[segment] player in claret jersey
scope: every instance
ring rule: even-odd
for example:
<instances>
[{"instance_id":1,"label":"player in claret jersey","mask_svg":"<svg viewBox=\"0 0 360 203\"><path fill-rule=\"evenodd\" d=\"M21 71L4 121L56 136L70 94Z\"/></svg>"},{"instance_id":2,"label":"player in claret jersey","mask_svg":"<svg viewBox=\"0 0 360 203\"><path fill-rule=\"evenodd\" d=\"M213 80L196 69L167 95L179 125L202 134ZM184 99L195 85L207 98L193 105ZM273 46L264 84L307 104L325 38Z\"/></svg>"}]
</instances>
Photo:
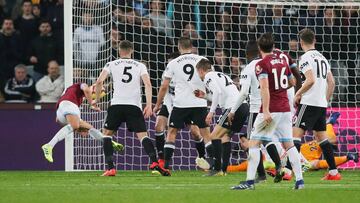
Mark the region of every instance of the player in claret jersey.
<instances>
[{"instance_id":1,"label":"player in claret jersey","mask_svg":"<svg viewBox=\"0 0 360 203\"><path fill-rule=\"evenodd\" d=\"M232 189L241 190L254 189L255 175L260 159L260 150L259 146L262 141L272 141L275 135L287 151L288 156L292 165L296 178L295 189L301 189L304 187L304 183L301 170L300 157L298 152L294 146L291 134L291 115L289 103L287 95L287 89L295 84L295 83L287 62L272 52L274 43L271 33L265 33L259 38L258 43L262 60L257 63L255 67L256 75L258 76L262 101L260 112L257 117L254 124L254 130L250 137L249 148L249 164L247 170L247 178L246 182L233 187Z\"/></svg>"},{"instance_id":2,"label":"player in claret jersey","mask_svg":"<svg viewBox=\"0 0 360 203\"><path fill-rule=\"evenodd\" d=\"M327 138L326 131L326 110L330 99L333 93L335 86L334 78L331 72L331 68L326 58L319 52L315 48L315 35L313 31L309 29L304 29L299 33L300 43L304 53L301 57L299 64L300 70L306 77L305 81L300 89L296 93L294 100L296 105L299 105L296 115L296 120L293 127L294 143L297 149L300 150L301 143L301 139L304 135L306 130L313 130L314 135L320 146L323 152L324 157L329 165L329 173L322 180L340 180L341 176L337 169L334 158L333 148Z\"/></svg>"},{"instance_id":3,"label":"player in claret jersey","mask_svg":"<svg viewBox=\"0 0 360 203\"><path fill-rule=\"evenodd\" d=\"M49 143L43 145L42 148L45 157L49 162L53 163L52 151L53 147L59 142L63 140L68 135L73 132L78 132L83 135L89 133L94 139L101 140L104 138L101 132L93 127L92 125L82 120L81 119L79 106L82 104L84 96L86 98L89 104L91 104L91 108L97 111L100 110L92 100L92 92L93 86L89 86L84 83L76 83L67 88L56 104L57 111L56 112L56 121L63 126L50 141ZM122 150L123 146L113 141L112 144L117 151Z\"/></svg>"},{"instance_id":4,"label":"player in claret jersey","mask_svg":"<svg viewBox=\"0 0 360 203\"><path fill-rule=\"evenodd\" d=\"M152 93L152 88L149 76L145 65L132 59L133 47L131 42L125 40L120 43L119 48L120 59L107 63L98 77L96 84L96 98L99 99L103 83L109 75L111 75L114 86L113 96L111 100L111 104L107 111L107 115L103 131L105 136L103 144L105 157L108 167L103 176L115 176L116 172L113 160L113 147L111 143L112 137L122 123L125 122L128 130L135 133L142 144L152 163L150 167L151 170L156 170L163 175L167 175L167 173L158 162L154 146L151 140L148 136L144 117L149 118L152 114L152 105L151 101ZM146 103L147 104L142 112L141 93L141 82L143 82L145 87Z\"/></svg>"}]
</instances>

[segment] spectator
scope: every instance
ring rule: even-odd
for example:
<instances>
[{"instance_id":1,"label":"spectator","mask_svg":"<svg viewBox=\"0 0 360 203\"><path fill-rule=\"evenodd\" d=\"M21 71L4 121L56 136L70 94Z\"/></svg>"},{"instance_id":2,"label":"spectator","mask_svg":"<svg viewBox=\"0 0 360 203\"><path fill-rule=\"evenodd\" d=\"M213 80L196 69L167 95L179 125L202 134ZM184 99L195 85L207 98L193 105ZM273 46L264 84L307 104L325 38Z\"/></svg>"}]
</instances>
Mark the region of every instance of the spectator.
<instances>
[{"instance_id":1,"label":"spectator","mask_svg":"<svg viewBox=\"0 0 360 203\"><path fill-rule=\"evenodd\" d=\"M55 61L50 61L48 64L48 75L46 75L39 80L36 84L36 91L39 93L40 97L40 101L38 102L55 103L59 99L64 89L64 77L60 75L60 71L59 64Z\"/></svg>"},{"instance_id":2,"label":"spectator","mask_svg":"<svg viewBox=\"0 0 360 203\"><path fill-rule=\"evenodd\" d=\"M236 78L239 79L240 72L241 68L242 62L238 56L232 56L230 60L230 64L231 76L232 79Z\"/></svg>"},{"instance_id":3,"label":"spectator","mask_svg":"<svg viewBox=\"0 0 360 203\"><path fill-rule=\"evenodd\" d=\"M61 55L55 38L52 33L50 21L43 20L39 26L40 35L32 41L28 53L28 59L30 64L34 65L34 73L33 77L35 81L38 81L42 76L47 74L47 68L49 60L61 60Z\"/></svg>"},{"instance_id":4,"label":"spectator","mask_svg":"<svg viewBox=\"0 0 360 203\"><path fill-rule=\"evenodd\" d=\"M37 20L38 22L41 17L41 9L39 4L34 4L32 7L32 13L36 20Z\"/></svg>"},{"instance_id":5,"label":"spectator","mask_svg":"<svg viewBox=\"0 0 360 203\"><path fill-rule=\"evenodd\" d=\"M13 77L14 72L13 68L18 64L20 63L23 56L23 52L21 48L22 47L20 43L19 44L19 39L20 39L18 34L15 30L14 27L13 20L9 18L5 18L2 24L2 28L0 31L0 87L2 91L4 89L5 81L9 78Z\"/></svg>"},{"instance_id":6,"label":"spectator","mask_svg":"<svg viewBox=\"0 0 360 203\"><path fill-rule=\"evenodd\" d=\"M48 19L49 20L52 26L53 32L57 35L55 36L63 34L64 24L63 26L64 21L64 17L63 12L64 14L63 1L65 0L56 0L58 1L54 4L52 4L47 8L47 12L46 19Z\"/></svg>"},{"instance_id":7,"label":"spectator","mask_svg":"<svg viewBox=\"0 0 360 203\"><path fill-rule=\"evenodd\" d=\"M227 50L231 49L231 46L230 41L227 34L226 34L224 30L223 32L221 29L221 31L217 31L215 35L215 40L214 45L215 49L223 49Z\"/></svg>"},{"instance_id":8,"label":"spectator","mask_svg":"<svg viewBox=\"0 0 360 203\"><path fill-rule=\"evenodd\" d=\"M301 54L299 52L299 41L298 43L297 39L291 39L288 44L289 50L288 54L290 55L293 60L297 61L299 58Z\"/></svg>"},{"instance_id":9,"label":"spectator","mask_svg":"<svg viewBox=\"0 0 360 203\"><path fill-rule=\"evenodd\" d=\"M317 48L322 51L323 55L331 62L333 60L339 60L340 44L340 30L338 18L336 18L335 10L332 8L325 8L323 21L318 27L317 25L315 30L317 35L316 38L318 42L317 44Z\"/></svg>"},{"instance_id":10,"label":"spectator","mask_svg":"<svg viewBox=\"0 0 360 203\"><path fill-rule=\"evenodd\" d=\"M126 22L125 14L123 10L118 6L114 6L113 8L114 8L112 12L112 21L115 25L122 24Z\"/></svg>"},{"instance_id":11,"label":"spectator","mask_svg":"<svg viewBox=\"0 0 360 203\"><path fill-rule=\"evenodd\" d=\"M32 13L32 5L31 1L27 0L24 0L22 4L22 15L17 18L14 23L15 23L15 27L20 33L21 43L25 48L29 41L30 42L37 36L38 32L38 22Z\"/></svg>"},{"instance_id":12,"label":"spectator","mask_svg":"<svg viewBox=\"0 0 360 203\"><path fill-rule=\"evenodd\" d=\"M25 65L24 64L20 64L16 66L15 67L15 76L7 81L4 89L5 97L6 102L31 102L35 101L36 97L35 84L32 78L28 75L27 74L27 70Z\"/></svg>"},{"instance_id":13,"label":"spectator","mask_svg":"<svg viewBox=\"0 0 360 203\"><path fill-rule=\"evenodd\" d=\"M321 18L324 16L320 12L317 5L312 3L309 4L308 9L304 9L304 13L301 13L299 19L298 19L300 27L301 27L300 30L303 28L307 27L308 28L315 28L315 26L321 25Z\"/></svg>"},{"instance_id":14,"label":"spectator","mask_svg":"<svg viewBox=\"0 0 360 203\"><path fill-rule=\"evenodd\" d=\"M141 28L140 21L137 14L132 8L126 7L125 16L126 21L127 22L118 24L118 28L120 32L120 34L124 35L126 40L133 41L134 41L136 37L137 39L140 38L141 32Z\"/></svg>"},{"instance_id":15,"label":"spectator","mask_svg":"<svg viewBox=\"0 0 360 203\"><path fill-rule=\"evenodd\" d=\"M222 50L217 50L215 51L214 62L214 67L215 71L222 72L230 76L231 76L231 72L229 67L228 64L228 59L226 54L227 53Z\"/></svg>"},{"instance_id":16,"label":"spectator","mask_svg":"<svg viewBox=\"0 0 360 203\"><path fill-rule=\"evenodd\" d=\"M6 4L5 0L0 0L0 23L2 23L6 16L5 9L6 8L4 8Z\"/></svg>"},{"instance_id":17,"label":"spectator","mask_svg":"<svg viewBox=\"0 0 360 203\"><path fill-rule=\"evenodd\" d=\"M198 49L199 55L210 55L208 54L207 53L207 48L206 41L202 39L200 35L197 32L194 24L190 23L189 23L185 25L182 36L187 37L188 37L192 40L193 46L197 47Z\"/></svg>"},{"instance_id":18,"label":"spectator","mask_svg":"<svg viewBox=\"0 0 360 203\"><path fill-rule=\"evenodd\" d=\"M80 67L93 69L96 68L96 64L98 57L99 52L100 52L102 47L105 43L105 41L103 33L103 29L99 26L94 24L93 15L89 12L84 12L82 16L82 25L76 28L74 32L73 42L74 48L74 55L76 66L80 66Z\"/></svg>"},{"instance_id":19,"label":"spectator","mask_svg":"<svg viewBox=\"0 0 360 203\"><path fill-rule=\"evenodd\" d=\"M112 55L112 59L115 60L119 58L118 48L119 48L120 41L124 39L123 38L119 31L114 27L113 27L111 31L111 39Z\"/></svg>"},{"instance_id":20,"label":"spectator","mask_svg":"<svg viewBox=\"0 0 360 203\"><path fill-rule=\"evenodd\" d=\"M222 13L220 16L219 24L218 25L217 30L221 30L225 32L227 36L227 40L228 38L230 40L231 50L233 53L231 54L238 55L237 49L238 51L239 47L239 43L240 35L239 24L232 21L234 21L230 12L225 10Z\"/></svg>"},{"instance_id":21,"label":"spectator","mask_svg":"<svg viewBox=\"0 0 360 203\"><path fill-rule=\"evenodd\" d=\"M280 49L283 50L288 49L287 44L289 40L289 35L290 31L289 28L290 24L289 22L289 18L284 16L283 13L283 6L281 5L274 5L272 11L269 16L265 18L265 31L273 33L274 38L275 42L275 46Z\"/></svg>"},{"instance_id":22,"label":"spectator","mask_svg":"<svg viewBox=\"0 0 360 203\"><path fill-rule=\"evenodd\" d=\"M164 3L159 0L152 0L150 5L151 9L149 16L150 20L151 19L153 27L157 30L158 33L166 35L167 37L171 37L173 36L172 29L172 24L165 14Z\"/></svg>"}]
</instances>

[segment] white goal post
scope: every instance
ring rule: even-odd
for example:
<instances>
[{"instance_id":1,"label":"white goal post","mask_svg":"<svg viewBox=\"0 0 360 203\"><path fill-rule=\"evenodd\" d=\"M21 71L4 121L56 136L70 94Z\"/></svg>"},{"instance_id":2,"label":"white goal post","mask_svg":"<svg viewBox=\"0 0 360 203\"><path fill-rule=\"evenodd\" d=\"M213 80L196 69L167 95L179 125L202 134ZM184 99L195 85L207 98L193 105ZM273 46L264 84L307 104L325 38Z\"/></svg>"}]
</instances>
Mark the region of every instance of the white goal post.
<instances>
[{"instance_id":1,"label":"white goal post","mask_svg":"<svg viewBox=\"0 0 360 203\"><path fill-rule=\"evenodd\" d=\"M192 37L197 52L213 61L216 67L233 78L236 83L242 68L246 64L245 47L247 41L256 39L262 32L273 31L277 47L287 52L297 61L301 54L296 33L305 26L314 30L317 36L317 47L330 61L337 85L328 113L338 111L341 115L335 126L338 142L336 156L343 156L350 152L360 152L360 146L360 62L360 0L244 0L195 0L190 6L187 0L142 0L136 1L114 0L65 0L64 4L65 70L65 88L78 81L93 83L106 62L117 58L116 48L121 40L131 40L135 46L134 57L147 65L153 86L154 98L158 90L168 54L175 50L178 37L184 35ZM75 135L65 138L65 171L104 170L104 161L101 142ZM124 153L115 155L116 168L123 170L147 170L149 161L136 137L122 126L114 139L125 145ZM195 170L196 151L188 130L182 130L178 135L173 161L173 170ZM81 106L82 119L88 121L98 129L102 128L111 94L111 84L108 83L108 94L101 103L102 112L98 113L91 111L86 104ZM246 159L246 153L239 148L237 134L232 139L232 154L231 163L238 163ZM155 117L146 121L150 137L154 138ZM353 169L360 168L360 164L351 163L340 166L344 169ZM304 141L312 140L312 136L309 134ZM159 6L150 3L160 1ZM124 2L134 2L129 4Z\"/></svg>"}]
</instances>

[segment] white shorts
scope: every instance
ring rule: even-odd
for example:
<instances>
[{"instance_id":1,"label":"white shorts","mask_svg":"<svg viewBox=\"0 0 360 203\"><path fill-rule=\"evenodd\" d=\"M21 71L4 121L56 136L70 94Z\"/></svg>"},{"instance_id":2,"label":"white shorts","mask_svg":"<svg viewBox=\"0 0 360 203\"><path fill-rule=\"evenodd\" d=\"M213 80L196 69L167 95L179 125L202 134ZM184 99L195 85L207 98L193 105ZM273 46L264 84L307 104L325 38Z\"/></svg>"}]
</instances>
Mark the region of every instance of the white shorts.
<instances>
[{"instance_id":1,"label":"white shorts","mask_svg":"<svg viewBox=\"0 0 360 203\"><path fill-rule=\"evenodd\" d=\"M66 124L68 124L66 119L66 115L75 115L79 117L80 119L80 111L79 107L75 104L69 101L63 100L65 101L60 102L59 106L56 112L56 114L58 121L65 125Z\"/></svg>"},{"instance_id":2,"label":"white shorts","mask_svg":"<svg viewBox=\"0 0 360 203\"><path fill-rule=\"evenodd\" d=\"M290 107L290 109L292 116L294 116L296 112L296 110L294 106L294 99L295 93L295 89L293 86L291 89L290 87L287 91L288 98Z\"/></svg>"},{"instance_id":3,"label":"white shorts","mask_svg":"<svg viewBox=\"0 0 360 203\"><path fill-rule=\"evenodd\" d=\"M292 117L291 112L278 112L274 113L271 113L272 121L269 125L266 125L266 124L263 118L263 113L258 114L254 123L254 128L252 133L251 134L250 139L252 140L271 141L269 142L278 140L280 142L290 142L293 140L292 131Z\"/></svg>"}]
</instances>

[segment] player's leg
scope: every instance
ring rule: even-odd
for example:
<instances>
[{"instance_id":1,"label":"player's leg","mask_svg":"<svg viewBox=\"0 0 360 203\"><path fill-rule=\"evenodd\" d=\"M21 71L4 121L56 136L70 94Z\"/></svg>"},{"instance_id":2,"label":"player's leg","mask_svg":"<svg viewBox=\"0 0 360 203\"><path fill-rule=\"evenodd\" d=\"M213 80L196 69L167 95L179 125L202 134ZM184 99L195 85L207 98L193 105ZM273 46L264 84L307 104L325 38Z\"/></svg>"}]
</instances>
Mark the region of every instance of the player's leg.
<instances>
[{"instance_id":1,"label":"player's leg","mask_svg":"<svg viewBox=\"0 0 360 203\"><path fill-rule=\"evenodd\" d=\"M41 147L45 157L48 161L52 163L53 162L52 151L56 144L61 141L65 139L65 137L72 133L80 127L80 111L78 107L74 104L70 102L66 101L64 101L60 103L56 113L57 116L56 119L61 125L64 125L54 136L47 144L42 145L42 147Z\"/></svg>"},{"instance_id":2,"label":"player's leg","mask_svg":"<svg viewBox=\"0 0 360 203\"><path fill-rule=\"evenodd\" d=\"M351 153L346 156L333 157L335 158L335 162L336 166L342 165L343 164L351 160L353 160L356 164L359 160L358 159L358 154L354 153ZM326 160L316 160L311 162L312 166L311 170L312 169L316 170L319 169L327 169L329 167Z\"/></svg>"},{"instance_id":3,"label":"player's leg","mask_svg":"<svg viewBox=\"0 0 360 203\"><path fill-rule=\"evenodd\" d=\"M333 148L331 143L329 142L328 137L326 131L326 108L317 108L318 117L316 122L314 123L313 132L316 139L319 144L319 145L323 152L323 155L329 166L329 174L322 179L326 180L339 180L341 179L341 175L339 174L335 163L334 154Z\"/></svg>"},{"instance_id":4,"label":"player's leg","mask_svg":"<svg viewBox=\"0 0 360 203\"><path fill-rule=\"evenodd\" d=\"M190 129L190 133L192 137L192 138L195 142L195 147L198 153L198 157L195 160L196 166L202 169L207 170L210 168L210 164L207 161L205 155L205 145L204 140L201 136L200 134L200 130L198 127L198 126L190 124L191 125L188 125Z\"/></svg>"},{"instance_id":5,"label":"player's leg","mask_svg":"<svg viewBox=\"0 0 360 203\"><path fill-rule=\"evenodd\" d=\"M265 122L263 118L263 114L261 112L257 117L254 123L254 130L251 135L250 137L249 146L248 165L247 172L247 177L245 182L241 182L239 185L232 187L232 189L239 190L241 190L254 189L255 179L257 168L259 164L260 160L260 145L262 141L271 141L273 133L274 133L275 127L273 124L265 125Z\"/></svg>"},{"instance_id":6,"label":"player's leg","mask_svg":"<svg viewBox=\"0 0 360 203\"><path fill-rule=\"evenodd\" d=\"M248 162L249 161L244 161L239 164L237 165L229 165L227 168L227 172L240 172L245 171L247 170Z\"/></svg>"},{"instance_id":7,"label":"player's leg","mask_svg":"<svg viewBox=\"0 0 360 203\"><path fill-rule=\"evenodd\" d=\"M222 165L221 169L222 171L226 176L228 166L229 166L230 159L231 153L231 136L227 133L222 137L221 142L222 140Z\"/></svg>"},{"instance_id":8,"label":"player's leg","mask_svg":"<svg viewBox=\"0 0 360 203\"><path fill-rule=\"evenodd\" d=\"M103 147L105 159L106 165L107 163L107 168L103 175L101 176L114 176L116 175L115 164L114 166L113 155L114 149L112 143L112 137L117 130L118 128L124 120L124 112L122 105L113 105L109 107L107 111L107 115L103 129Z\"/></svg>"},{"instance_id":9,"label":"player's leg","mask_svg":"<svg viewBox=\"0 0 360 203\"><path fill-rule=\"evenodd\" d=\"M276 113L277 117L275 118L277 123L276 134L280 142L282 142L284 147L287 151L288 159L292 167L293 171L295 175L296 181L294 189L302 189L304 188L304 184L301 167L300 156L299 152L294 145L292 136L288 134L290 133L292 129L292 115L289 111L285 113Z\"/></svg>"},{"instance_id":10,"label":"player's leg","mask_svg":"<svg viewBox=\"0 0 360 203\"><path fill-rule=\"evenodd\" d=\"M164 154L165 136L165 132L167 125L169 114L168 110L166 105L163 105L159 113L156 118L155 131L155 140L157 152L159 160L159 161L163 162L164 158Z\"/></svg>"},{"instance_id":11,"label":"player's leg","mask_svg":"<svg viewBox=\"0 0 360 203\"><path fill-rule=\"evenodd\" d=\"M208 176L215 176L222 175L221 171L222 165L222 142L221 140L223 136L229 132L229 130L225 128L224 128L218 124L217 124L211 133L211 138L212 138L211 142L214 150L214 166L213 170L209 171Z\"/></svg>"},{"instance_id":12,"label":"player's leg","mask_svg":"<svg viewBox=\"0 0 360 203\"><path fill-rule=\"evenodd\" d=\"M313 121L312 117L314 117L311 112L312 110L310 106L304 105L299 105L299 106L295 115L293 125L292 131L293 133L293 141L296 148L300 153L301 141L302 137L304 136L305 132L307 129L311 129L313 126Z\"/></svg>"},{"instance_id":13,"label":"player's leg","mask_svg":"<svg viewBox=\"0 0 360 203\"><path fill-rule=\"evenodd\" d=\"M172 110L169 120L169 126L168 133L166 139L166 141L164 147L164 158L165 162L164 164L164 168L168 170L170 167L170 163L173 156L173 153L175 149L175 145L176 137L178 130L184 128L184 124L187 119L188 121L189 114L190 114L188 108L180 108L174 107Z\"/></svg>"}]
</instances>

